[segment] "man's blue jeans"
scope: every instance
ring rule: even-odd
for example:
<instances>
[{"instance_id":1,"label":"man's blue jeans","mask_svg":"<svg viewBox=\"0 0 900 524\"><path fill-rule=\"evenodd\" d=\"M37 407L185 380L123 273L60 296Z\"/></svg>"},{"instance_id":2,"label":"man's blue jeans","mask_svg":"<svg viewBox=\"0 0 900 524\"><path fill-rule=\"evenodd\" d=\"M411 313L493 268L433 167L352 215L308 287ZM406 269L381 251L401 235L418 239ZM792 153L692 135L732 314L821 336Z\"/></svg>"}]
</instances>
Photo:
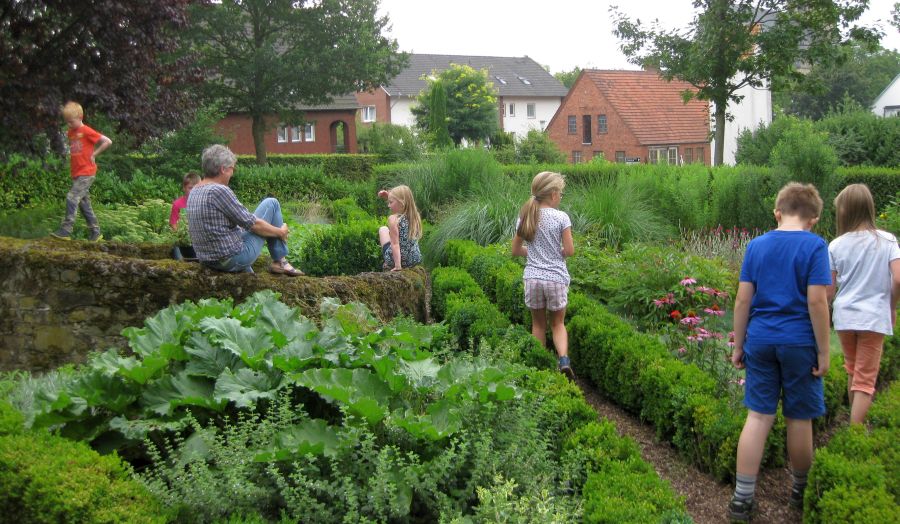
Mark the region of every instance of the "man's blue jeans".
<instances>
[{"instance_id":1,"label":"man's blue jeans","mask_svg":"<svg viewBox=\"0 0 900 524\"><path fill-rule=\"evenodd\" d=\"M281 261L288 253L287 244L279 237L262 237L246 230L243 234L243 245L241 251L227 259L212 263L204 263L209 267L216 270L227 272L246 272L253 273L252 265L260 255L263 245L265 244L273 261ZM258 218L264 220L275 227L280 227L284 224L280 204L276 198L266 198L259 205L253 213Z\"/></svg>"}]
</instances>

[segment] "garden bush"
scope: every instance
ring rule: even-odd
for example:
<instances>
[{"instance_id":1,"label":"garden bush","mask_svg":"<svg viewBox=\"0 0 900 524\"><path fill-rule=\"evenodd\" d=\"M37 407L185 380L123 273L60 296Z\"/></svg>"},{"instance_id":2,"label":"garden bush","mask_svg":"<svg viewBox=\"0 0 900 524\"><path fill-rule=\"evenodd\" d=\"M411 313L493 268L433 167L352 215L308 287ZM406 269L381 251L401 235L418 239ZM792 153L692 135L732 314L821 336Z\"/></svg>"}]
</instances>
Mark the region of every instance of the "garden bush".
<instances>
[{"instance_id":1,"label":"garden bush","mask_svg":"<svg viewBox=\"0 0 900 524\"><path fill-rule=\"evenodd\" d=\"M0 513L21 522L126 523L162 523L168 521L162 508L139 482L131 478L130 469L115 455L101 456L83 443L74 442L38 431L30 431L0 436Z\"/></svg>"},{"instance_id":2,"label":"garden bush","mask_svg":"<svg viewBox=\"0 0 900 524\"><path fill-rule=\"evenodd\" d=\"M364 272L379 271L383 268L381 250L377 240L377 233L380 223L372 219L364 221L355 221L314 228L304 240L298 253L291 253L290 258L307 274L313 276L336 275L353 275Z\"/></svg>"},{"instance_id":3,"label":"garden bush","mask_svg":"<svg viewBox=\"0 0 900 524\"><path fill-rule=\"evenodd\" d=\"M368 180L372 177L373 167L378 161L378 155L361 154L267 154L268 167L280 167L287 166L319 168L326 177L358 182ZM246 166L263 167L256 165L255 155L238 155L239 165Z\"/></svg>"}]
</instances>

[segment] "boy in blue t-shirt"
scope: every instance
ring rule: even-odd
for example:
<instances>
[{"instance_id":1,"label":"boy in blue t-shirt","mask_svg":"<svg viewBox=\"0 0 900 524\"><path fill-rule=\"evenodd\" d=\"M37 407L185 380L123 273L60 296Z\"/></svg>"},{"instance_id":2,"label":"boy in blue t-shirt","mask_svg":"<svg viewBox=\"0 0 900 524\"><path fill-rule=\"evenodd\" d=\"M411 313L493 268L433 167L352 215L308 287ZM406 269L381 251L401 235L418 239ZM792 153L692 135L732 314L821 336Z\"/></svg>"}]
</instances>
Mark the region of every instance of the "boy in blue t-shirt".
<instances>
[{"instance_id":1,"label":"boy in blue t-shirt","mask_svg":"<svg viewBox=\"0 0 900 524\"><path fill-rule=\"evenodd\" d=\"M782 410L787 426L787 448L792 470L793 484L790 501L793 506L802 507L803 494L813 456L812 419L825 414L823 378L829 367L829 314L826 290L832 281L826 240L810 232L819 218L824 203L812 184L789 183L778 192L774 214L779 227L751 241L745 253L734 310L734 349L731 360L736 369L746 369L745 404L749 412L738 443L735 492L729 507L731 521L746 522L755 508L754 491L766 439L775 419L778 402L782 400Z\"/></svg>"}]
</instances>

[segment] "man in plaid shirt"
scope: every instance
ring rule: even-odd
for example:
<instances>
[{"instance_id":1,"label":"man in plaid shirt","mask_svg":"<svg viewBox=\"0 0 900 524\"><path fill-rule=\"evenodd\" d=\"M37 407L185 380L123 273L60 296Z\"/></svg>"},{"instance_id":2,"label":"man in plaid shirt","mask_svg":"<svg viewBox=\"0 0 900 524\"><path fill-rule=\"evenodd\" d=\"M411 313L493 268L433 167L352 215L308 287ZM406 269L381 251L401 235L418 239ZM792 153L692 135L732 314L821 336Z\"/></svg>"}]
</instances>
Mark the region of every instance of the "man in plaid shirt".
<instances>
[{"instance_id":1,"label":"man in plaid shirt","mask_svg":"<svg viewBox=\"0 0 900 524\"><path fill-rule=\"evenodd\" d=\"M279 202L273 198L265 198L252 214L242 205L228 185L234 173L237 157L224 145L213 145L204 150L201 158L203 178L189 194L186 207L189 231L194 250L202 264L215 270L227 272L253 272L252 265L261 253L262 247L265 243L272 259L269 272L291 276L296 276L304 274L286 261L288 252L286 241L289 230L283 219Z\"/></svg>"}]
</instances>

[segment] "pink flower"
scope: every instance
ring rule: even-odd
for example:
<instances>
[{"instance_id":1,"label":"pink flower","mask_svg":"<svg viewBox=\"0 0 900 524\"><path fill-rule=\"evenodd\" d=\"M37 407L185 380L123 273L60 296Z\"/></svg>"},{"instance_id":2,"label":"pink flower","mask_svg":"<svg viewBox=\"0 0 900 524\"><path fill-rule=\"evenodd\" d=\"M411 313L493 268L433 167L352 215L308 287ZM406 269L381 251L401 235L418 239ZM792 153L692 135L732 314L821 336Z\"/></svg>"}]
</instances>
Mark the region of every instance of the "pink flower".
<instances>
[{"instance_id":1,"label":"pink flower","mask_svg":"<svg viewBox=\"0 0 900 524\"><path fill-rule=\"evenodd\" d=\"M728 347L733 349L735 347L735 343L732 341L727 342L727 344Z\"/></svg>"},{"instance_id":2,"label":"pink flower","mask_svg":"<svg viewBox=\"0 0 900 524\"><path fill-rule=\"evenodd\" d=\"M745 380L746 379L742 378L738 380L738 385L743 386L745 385Z\"/></svg>"},{"instance_id":3,"label":"pink flower","mask_svg":"<svg viewBox=\"0 0 900 524\"><path fill-rule=\"evenodd\" d=\"M701 323L702 319L699 317L690 315L681 319L679 323L690 326L695 326Z\"/></svg>"},{"instance_id":4,"label":"pink flower","mask_svg":"<svg viewBox=\"0 0 900 524\"><path fill-rule=\"evenodd\" d=\"M704 286L698 286L696 289L697 292L703 293L708 295L712 295L716 292L713 288L711 288Z\"/></svg>"},{"instance_id":5,"label":"pink flower","mask_svg":"<svg viewBox=\"0 0 900 524\"><path fill-rule=\"evenodd\" d=\"M710 315L719 316L724 316L725 312L720 309L719 309L718 305L714 304L710 307L704 309L704 312Z\"/></svg>"},{"instance_id":6,"label":"pink flower","mask_svg":"<svg viewBox=\"0 0 900 524\"><path fill-rule=\"evenodd\" d=\"M686 353L687 351L685 347L681 347L677 350L680 356Z\"/></svg>"},{"instance_id":7,"label":"pink flower","mask_svg":"<svg viewBox=\"0 0 900 524\"><path fill-rule=\"evenodd\" d=\"M712 335L709 331L703 328L697 328L697 337L699 340L703 340L711 337Z\"/></svg>"},{"instance_id":8,"label":"pink flower","mask_svg":"<svg viewBox=\"0 0 900 524\"><path fill-rule=\"evenodd\" d=\"M696 280L690 277L686 277L680 281L680 285L685 286L696 284Z\"/></svg>"}]
</instances>

